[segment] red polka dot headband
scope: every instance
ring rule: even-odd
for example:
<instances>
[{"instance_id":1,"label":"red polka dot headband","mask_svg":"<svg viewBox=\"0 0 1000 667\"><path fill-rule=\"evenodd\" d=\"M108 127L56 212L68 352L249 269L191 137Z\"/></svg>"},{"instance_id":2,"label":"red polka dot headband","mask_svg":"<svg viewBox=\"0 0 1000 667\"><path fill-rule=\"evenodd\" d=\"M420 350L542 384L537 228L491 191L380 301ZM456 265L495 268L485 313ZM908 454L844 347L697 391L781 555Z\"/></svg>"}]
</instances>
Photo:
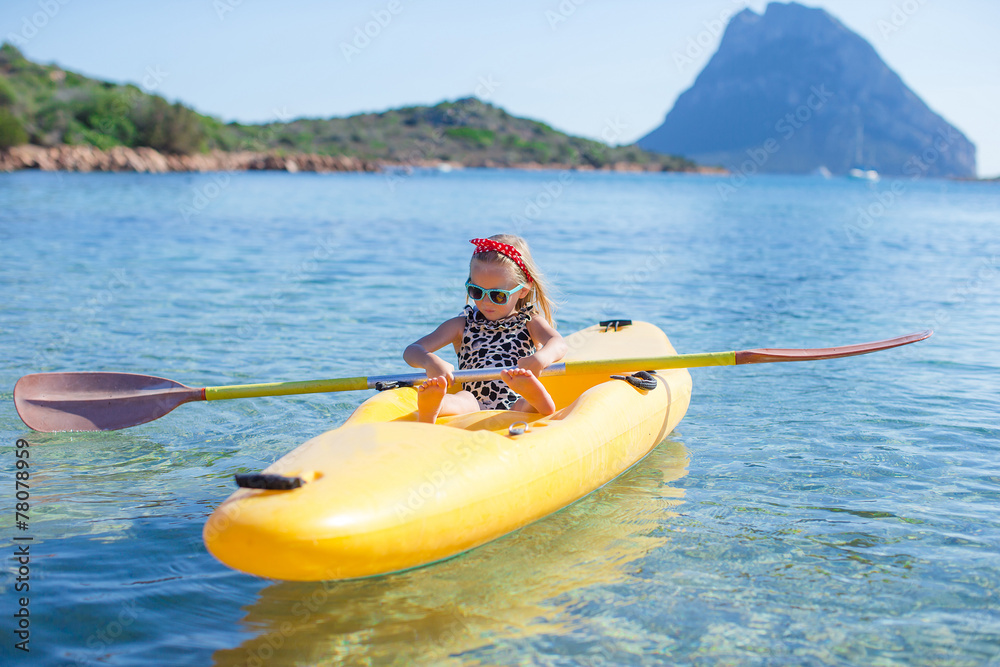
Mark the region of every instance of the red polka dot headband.
<instances>
[{"instance_id":1,"label":"red polka dot headband","mask_svg":"<svg viewBox=\"0 0 1000 667\"><path fill-rule=\"evenodd\" d=\"M522 271L527 278L529 283L534 282L522 258L521 254L514 246L489 239L479 238L470 240L470 243L475 245L475 254L491 251L497 252L511 259Z\"/></svg>"}]
</instances>

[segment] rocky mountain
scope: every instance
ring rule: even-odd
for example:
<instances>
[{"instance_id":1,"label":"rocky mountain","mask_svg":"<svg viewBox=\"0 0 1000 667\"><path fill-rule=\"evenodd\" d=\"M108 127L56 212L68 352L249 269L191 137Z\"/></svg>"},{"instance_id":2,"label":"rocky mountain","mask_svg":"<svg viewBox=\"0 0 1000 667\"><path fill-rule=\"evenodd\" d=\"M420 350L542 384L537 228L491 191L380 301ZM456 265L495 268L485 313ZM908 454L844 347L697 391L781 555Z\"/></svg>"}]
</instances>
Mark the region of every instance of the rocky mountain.
<instances>
[{"instance_id":1,"label":"rocky mountain","mask_svg":"<svg viewBox=\"0 0 1000 667\"><path fill-rule=\"evenodd\" d=\"M834 174L843 174L854 168L874 169L887 176L976 176L975 146L959 131L932 110L882 60L870 44L823 10L794 3L770 3L762 16L748 9L732 17L717 51L689 89L679 96L662 125L637 142L647 150L684 156L703 164L719 164L737 172L807 173L824 167Z\"/></svg>"}]
</instances>

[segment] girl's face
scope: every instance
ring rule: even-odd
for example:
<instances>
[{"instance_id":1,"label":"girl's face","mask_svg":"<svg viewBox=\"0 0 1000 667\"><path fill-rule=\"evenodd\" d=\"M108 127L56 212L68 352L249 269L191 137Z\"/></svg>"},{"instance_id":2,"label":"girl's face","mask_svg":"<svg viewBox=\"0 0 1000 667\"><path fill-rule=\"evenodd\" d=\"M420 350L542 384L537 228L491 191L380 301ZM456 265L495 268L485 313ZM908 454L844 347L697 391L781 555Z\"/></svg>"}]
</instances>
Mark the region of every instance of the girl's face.
<instances>
[{"instance_id":1,"label":"girl's face","mask_svg":"<svg viewBox=\"0 0 1000 667\"><path fill-rule=\"evenodd\" d=\"M518 280L510 270L502 264L473 260L470 269L470 281L485 290L495 289L512 290L518 285ZM510 295L507 304L501 306L493 303L485 293L481 299L474 302L476 306L488 320L495 321L509 316L515 312L518 302L530 292L529 288L525 287Z\"/></svg>"}]
</instances>

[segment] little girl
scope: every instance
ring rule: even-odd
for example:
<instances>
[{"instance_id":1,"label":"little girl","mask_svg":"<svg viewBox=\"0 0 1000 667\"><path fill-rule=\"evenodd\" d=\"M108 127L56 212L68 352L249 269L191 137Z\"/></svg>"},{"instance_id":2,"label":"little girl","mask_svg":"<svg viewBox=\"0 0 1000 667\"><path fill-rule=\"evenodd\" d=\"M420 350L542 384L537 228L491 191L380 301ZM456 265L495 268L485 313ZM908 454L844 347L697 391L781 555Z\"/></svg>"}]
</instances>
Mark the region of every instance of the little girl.
<instances>
[{"instance_id":1,"label":"little girl","mask_svg":"<svg viewBox=\"0 0 1000 667\"><path fill-rule=\"evenodd\" d=\"M467 305L462 315L445 321L433 332L408 346L402 355L409 365L426 370L428 378L418 389L418 421L433 423L439 415L453 415L489 409L509 409L549 415L556 411L554 401L536 376L540 371L564 357L568 348L552 322L553 305L547 297L543 277L532 259L526 242L518 236L499 234L489 238L471 240L475 247L466 284L467 296L475 302L475 307ZM450 343L458 356L460 369L518 367L502 373L502 381L467 382L463 391L447 395L447 387L454 382L454 366L433 353Z\"/></svg>"}]
</instances>

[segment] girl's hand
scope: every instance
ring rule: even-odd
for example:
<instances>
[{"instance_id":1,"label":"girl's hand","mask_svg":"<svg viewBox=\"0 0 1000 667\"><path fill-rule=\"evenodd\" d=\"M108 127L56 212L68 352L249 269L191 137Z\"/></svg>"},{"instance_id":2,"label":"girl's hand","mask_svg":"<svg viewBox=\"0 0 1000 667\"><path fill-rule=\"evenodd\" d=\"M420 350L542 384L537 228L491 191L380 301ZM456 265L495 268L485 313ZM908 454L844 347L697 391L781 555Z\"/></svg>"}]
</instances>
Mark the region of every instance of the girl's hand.
<instances>
[{"instance_id":1,"label":"girl's hand","mask_svg":"<svg viewBox=\"0 0 1000 667\"><path fill-rule=\"evenodd\" d=\"M528 370L538 378L540 372L547 366L533 354L522 358L518 360L517 367Z\"/></svg>"},{"instance_id":2,"label":"girl's hand","mask_svg":"<svg viewBox=\"0 0 1000 667\"><path fill-rule=\"evenodd\" d=\"M432 378L442 376L446 378L449 385L454 384L454 365L442 359L434 354L430 354L425 369L428 378Z\"/></svg>"}]
</instances>

